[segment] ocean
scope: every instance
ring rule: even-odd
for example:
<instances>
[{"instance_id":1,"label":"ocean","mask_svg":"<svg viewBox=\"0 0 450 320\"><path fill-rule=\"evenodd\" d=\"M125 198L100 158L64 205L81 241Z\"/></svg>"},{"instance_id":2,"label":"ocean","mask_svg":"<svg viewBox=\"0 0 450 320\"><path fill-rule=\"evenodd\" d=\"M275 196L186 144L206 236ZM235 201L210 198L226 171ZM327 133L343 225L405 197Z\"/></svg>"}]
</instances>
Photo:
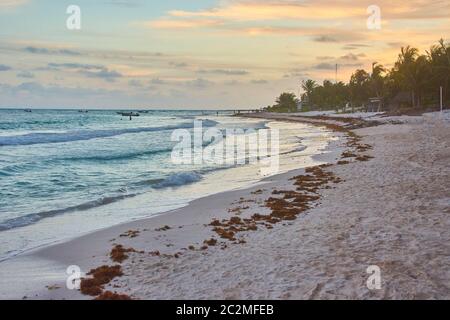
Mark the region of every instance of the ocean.
<instances>
[{"instance_id":1,"label":"ocean","mask_svg":"<svg viewBox=\"0 0 450 320\"><path fill-rule=\"evenodd\" d=\"M302 124L269 122L258 119L231 117L231 112L201 111L149 111L131 119L118 114L116 110L93 110L86 113L75 110L33 110L29 113L23 110L1 109L0 114L0 244L0 261L28 250L64 240L117 224L150 216L181 207L193 200L211 194L248 186L262 180L258 166L254 164L233 164L195 163L179 165L170 160L175 143L170 137L175 129L183 129L193 132L194 121L202 119L203 131L209 128L226 129L252 129L256 131L269 128L280 129L280 166L279 173L310 164L313 156L324 150L332 135L323 129Z\"/></svg>"}]
</instances>

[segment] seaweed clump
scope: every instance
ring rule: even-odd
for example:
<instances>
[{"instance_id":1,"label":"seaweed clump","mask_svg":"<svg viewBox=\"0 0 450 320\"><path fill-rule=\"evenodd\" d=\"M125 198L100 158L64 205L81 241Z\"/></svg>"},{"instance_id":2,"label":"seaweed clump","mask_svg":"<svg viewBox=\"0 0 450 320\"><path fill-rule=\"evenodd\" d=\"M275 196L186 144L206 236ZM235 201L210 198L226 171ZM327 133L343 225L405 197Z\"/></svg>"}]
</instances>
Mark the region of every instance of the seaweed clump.
<instances>
[{"instance_id":1,"label":"seaweed clump","mask_svg":"<svg viewBox=\"0 0 450 320\"><path fill-rule=\"evenodd\" d=\"M95 296L102 294L105 285L111 282L114 278L122 276L123 274L122 270L120 265L110 266L105 265L91 270L86 274L92 276L91 278L85 278L81 279L80 288L81 293L86 295Z\"/></svg>"},{"instance_id":2,"label":"seaweed clump","mask_svg":"<svg viewBox=\"0 0 450 320\"><path fill-rule=\"evenodd\" d=\"M124 294L119 294L115 292L107 291L105 291L96 298L94 299L97 300L132 300L128 295Z\"/></svg>"}]
</instances>

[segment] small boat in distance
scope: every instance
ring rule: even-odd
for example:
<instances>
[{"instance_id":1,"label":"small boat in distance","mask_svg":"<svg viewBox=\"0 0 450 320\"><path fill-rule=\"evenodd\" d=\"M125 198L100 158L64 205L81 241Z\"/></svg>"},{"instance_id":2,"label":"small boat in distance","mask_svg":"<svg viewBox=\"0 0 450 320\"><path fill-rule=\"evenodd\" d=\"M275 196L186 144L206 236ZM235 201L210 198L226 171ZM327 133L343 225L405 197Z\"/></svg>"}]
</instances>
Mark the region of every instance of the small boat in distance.
<instances>
[{"instance_id":1,"label":"small boat in distance","mask_svg":"<svg viewBox=\"0 0 450 320\"><path fill-rule=\"evenodd\" d=\"M30 109L25 109L24 112L30 113L33 111Z\"/></svg>"},{"instance_id":2,"label":"small boat in distance","mask_svg":"<svg viewBox=\"0 0 450 320\"><path fill-rule=\"evenodd\" d=\"M125 117L139 117L140 115L139 113L135 112L117 112L117 114L118 114Z\"/></svg>"},{"instance_id":3,"label":"small boat in distance","mask_svg":"<svg viewBox=\"0 0 450 320\"><path fill-rule=\"evenodd\" d=\"M87 113L90 111L86 110L78 110L79 113Z\"/></svg>"}]
</instances>

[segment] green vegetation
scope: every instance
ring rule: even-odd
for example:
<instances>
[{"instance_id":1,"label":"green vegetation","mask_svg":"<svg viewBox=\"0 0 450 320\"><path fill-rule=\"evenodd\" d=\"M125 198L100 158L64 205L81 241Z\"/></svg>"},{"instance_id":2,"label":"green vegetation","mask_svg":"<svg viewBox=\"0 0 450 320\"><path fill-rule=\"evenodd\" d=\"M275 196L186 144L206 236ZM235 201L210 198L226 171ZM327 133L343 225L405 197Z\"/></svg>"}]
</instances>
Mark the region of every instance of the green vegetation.
<instances>
[{"instance_id":1,"label":"green vegetation","mask_svg":"<svg viewBox=\"0 0 450 320\"><path fill-rule=\"evenodd\" d=\"M277 98L276 103L276 105L267 107L267 111L272 112L293 112L297 111L298 100L295 95L296 94L290 93L283 93Z\"/></svg>"},{"instance_id":2,"label":"green vegetation","mask_svg":"<svg viewBox=\"0 0 450 320\"><path fill-rule=\"evenodd\" d=\"M370 108L377 110L396 110L404 108L417 109L439 107L439 87L443 87L444 104L448 105L450 101L450 44L446 43L441 39L438 44L434 45L424 54L420 54L418 49L408 46L402 48L394 65L390 70L374 61L370 73L361 69L356 70L352 75L348 83L340 82L336 83L326 80L321 85L310 79L302 82L301 86L304 92L301 97L302 105L302 111L317 110L366 110ZM293 93L283 93L278 99L276 105L267 108L268 111L277 112L292 112L297 110L297 99Z\"/></svg>"}]
</instances>

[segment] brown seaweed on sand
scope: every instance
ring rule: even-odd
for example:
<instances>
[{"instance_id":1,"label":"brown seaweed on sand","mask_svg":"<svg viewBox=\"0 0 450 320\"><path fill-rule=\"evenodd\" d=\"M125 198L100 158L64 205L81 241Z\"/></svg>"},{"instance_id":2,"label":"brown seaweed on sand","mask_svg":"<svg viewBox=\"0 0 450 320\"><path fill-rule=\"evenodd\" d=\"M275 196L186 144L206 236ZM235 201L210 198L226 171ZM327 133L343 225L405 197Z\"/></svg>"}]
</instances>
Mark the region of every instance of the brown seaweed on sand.
<instances>
[{"instance_id":1,"label":"brown seaweed on sand","mask_svg":"<svg viewBox=\"0 0 450 320\"><path fill-rule=\"evenodd\" d=\"M205 240L204 243L209 246L215 246L217 244L217 240L213 238L212 238L208 240Z\"/></svg>"},{"instance_id":2,"label":"brown seaweed on sand","mask_svg":"<svg viewBox=\"0 0 450 320\"><path fill-rule=\"evenodd\" d=\"M272 212L268 215L254 214L250 218L243 219L236 216L221 221L214 219L209 225L214 227L213 230L220 238L239 243L245 243L236 240L236 234L241 232L257 230L257 225L260 224L264 226L268 229L273 229L272 225L276 224L282 221L288 221L296 219L299 214L311 208L311 203L320 199L318 192L319 188L324 188L329 183L337 183L342 181L332 173L324 170L330 165L322 165L305 169L306 174L297 176L290 180L294 181L295 190L273 190L273 196L266 200L265 205Z\"/></svg>"},{"instance_id":3,"label":"brown seaweed on sand","mask_svg":"<svg viewBox=\"0 0 450 320\"><path fill-rule=\"evenodd\" d=\"M122 276L123 274L122 270L120 265L110 266L105 265L91 270L86 274L92 276L91 278L85 278L81 279L80 288L81 293L87 295L93 296L97 296L101 294L105 285L111 282L114 278Z\"/></svg>"},{"instance_id":4,"label":"brown seaweed on sand","mask_svg":"<svg viewBox=\"0 0 450 320\"><path fill-rule=\"evenodd\" d=\"M364 155L358 155L356 158L357 161L368 161L373 158L372 156Z\"/></svg>"},{"instance_id":5,"label":"brown seaweed on sand","mask_svg":"<svg viewBox=\"0 0 450 320\"><path fill-rule=\"evenodd\" d=\"M126 249L121 245L117 245L111 250L110 255L110 257L112 261L116 262L121 263L128 258L128 255L126 253L134 252L138 252L136 250L132 248L128 248Z\"/></svg>"},{"instance_id":6,"label":"brown seaweed on sand","mask_svg":"<svg viewBox=\"0 0 450 320\"><path fill-rule=\"evenodd\" d=\"M163 231L167 231L171 229L171 227L166 225L166 226L159 228L155 229L155 231L159 232Z\"/></svg>"},{"instance_id":7,"label":"brown seaweed on sand","mask_svg":"<svg viewBox=\"0 0 450 320\"><path fill-rule=\"evenodd\" d=\"M218 234L220 238L225 239L239 243L245 243L245 240L240 241L236 240L236 234L242 232L258 229L258 225L263 225L268 229L272 229L274 225L283 221L287 221L296 219L298 215L312 207L312 204L320 199L319 189L331 189L330 183L339 183L343 181L332 172L323 170L333 165L331 164L324 164L305 169L305 174L296 176L291 179L295 187L295 190L274 190L271 197L265 201L265 207L269 208L271 213L267 215L262 215L257 213L248 218L241 219L235 216L227 220L225 219L221 221L215 219L209 224L213 227L213 231ZM370 145L360 143L362 138L350 130L350 129L376 125L379 123L349 118L339 119L347 125L345 126L337 124L307 120L303 121L318 126L326 127L330 130L346 134L347 138L347 147L352 149L342 152L342 158L354 158L360 161L366 161L373 157L365 155L355 154L372 149ZM227 211L240 215L242 211L249 208L235 207ZM343 160L339 160L338 165L350 164L350 161ZM255 195L264 192L260 189L251 193ZM316 117L315 120L331 120L328 118ZM244 198L240 198L240 203L245 202ZM204 246L200 249L204 250L208 247Z\"/></svg>"},{"instance_id":8,"label":"brown seaweed on sand","mask_svg":"<svg viewBox=\"0 0 450 320\"><path fill-rule=\"evenodd\" d=\"M341 157L344 158L349 158L356 157L356 153L355 155L354 153L350 151L347 151L343 152Z\"/></svg>"},{"instance_id":9,"label":"brown seaweed on sand","mask_svg":"<svg viewBox=\"0 0 450 320\"><path fill-rule=\"evenodd\" d=\"M140 233L140 231L138 230L128 230L128 231L122 234L120 234L120 237L126 237L133 238L137 237Z\"/></svg>"},{"instance_id":10,"label":"brown seaweed on sand","mask_svg":"<svg viewBox=\"0 0 450 320\"><path fill-rule=\"evenodd\" d=\"M119 294L115 292L107 291L104 292L96 298L94 299L97 300L132 300L128 295L124 294Z\"/></svg>"}]
</instances>

